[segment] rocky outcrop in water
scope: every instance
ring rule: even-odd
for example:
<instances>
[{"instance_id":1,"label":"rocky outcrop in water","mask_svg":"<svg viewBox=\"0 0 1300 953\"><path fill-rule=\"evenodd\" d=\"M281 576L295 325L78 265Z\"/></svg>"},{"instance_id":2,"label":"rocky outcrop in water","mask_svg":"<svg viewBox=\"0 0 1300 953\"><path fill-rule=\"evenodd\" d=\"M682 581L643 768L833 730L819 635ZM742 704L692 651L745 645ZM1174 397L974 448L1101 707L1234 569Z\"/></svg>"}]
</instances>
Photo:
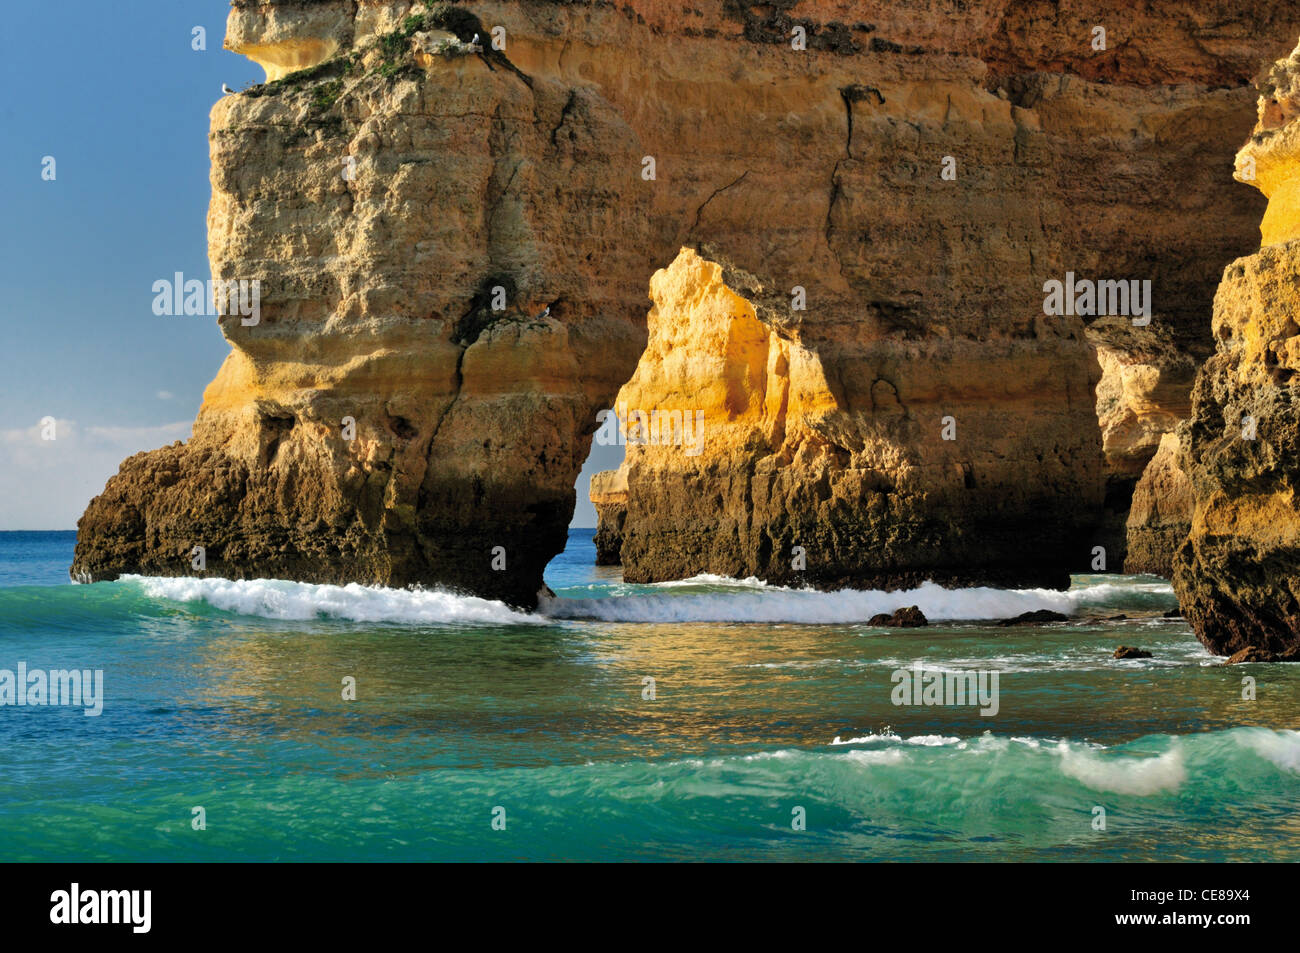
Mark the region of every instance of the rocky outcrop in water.
<instances>
[{"instance_id":1,"label":"rocky outcrop in water","mask_svg":"<svg viewBox=\"0 0 1300 953\"><path fill-rule=\"evenodd\" d=\"M592 476L590 487L590 498L596 510L598 523L594 539L597 565L619 565L622 560L623 530L627 512L627 481L625 467L612 471L602 471Z\"/></svg>"},{"instance_id":2,"label":"rocky outcrop in water","mask_svg":"<svg viewBox=\"0 0 1300 953\"><path fill-rule=\"evenodd\" d=\"M260 281L260 320L220 319L232 351L208 390L189 444L129 459L82 518L74 572L100 579L126 572L191 573L191 547L203 547L206 573L229 577L272 576L319 582L436 583L531 606L547 561L563 547L595 413L625 379L644 342L645 261L656 253L648 228L650 194L636 174L645 147L617 109L594 91L541 71L526 78L508 64L473 55L421 56L421 50L477 22L447 13L404 22L404 5L362 4L345 32L338 12L356 4L238 4L231 15L227 44L283 73L282 63L314 69L218 102L212 112L209 253L215 277ZM309 49L346 53L320 64L303 63Z\"/></svg>"},{"instance_id":3,"label":"rocky outcrop in water","mask_svg":"<svg viewBox=\"0 0 1300 953\"><path fill-rule=\"evenodd\" d=\"M1112 657L1118 660L1133 660L1148 659L1153 657L1152 653L1137 647L1127 646L1120 645L1114 652Z\"/></svg>"},{"instance_id":4,"label":"rocky outcrop in water","mask_svg":"<svg viewBox=\"0 0 1300 953\"><path fill-rule=\"evenodd\" d=\"M627 439L628 498L622 553L625 579L642 583L705 572L794 584L902 588L931 579L961 583L1064 585L1071 545L1082 563L1100 499L1101 460L1091 402L1097 363L1079 328L1025 340L997 338L986 340L862 337L852 325L815 332L760 304L766 290L747 275L687 250L651 280L649 341L636 372L619 393L616 406L658 414L681 412L682 434L653 419Z\"/></svg>"},{"instance_id":5,"label":"rocky outcrop in water","mask_svg":"<svg viewBox=\"0 0 1300 953\"><path fill-rule=\"evenodd\" d=\"M1238 656L1244 649L1257 649L1259 655L1295 653L1300 643L1300 382L1300 152L1300 49L1277 64L1261 87L1258 126L1237 157L1237 178L1258 187L1270 200L1261 226L1262 248L1226 267L1215 301L1213 329L1218 348L1196 377L1191 422L1179 430L1183 445L1181 462L1190 482L1193 505L1190 536L1175 557L1174 584L1184 613L1203 643L1217 654Z\"/></svg>"},{"instance_id":6,"label":"rocky outcrop in water","mask_svg":"<svg viewBox=\"0 0 1300 953\"><path fill-rule=\"evenodd\" d=\"M1042 284L1065 274L1154 282L1154 321L1188 352L1210 349L1202 329L1217 272L1247 247L1261 205L1229 191L1219 172L1251 122L1248 79L1300 16L1282 2L1026 8L1000 1L849 6L833 0L746 5L574 2L423 4L382 0L235 0L226 44L265 65L270 83L219 101L212 111L209 254L215 278L261 282L260 321L220 320L232 352L208 390L190 442L130 458L81 519L74 571L89 580L133 572L449 585L526 606L534 603L545 564L564 545L576 480L601 411L632 376L639 395L694 401L640 408L707 412L708 441L700 455L658 459L648 450L630 470L624 558L632 579L670 578L708 570L815 582L902 585L922 578L1059 585L1088 563L1107 483L1094 390L1101 372L1081 315L1044 315ZM646 356L646 284L687 246L696 257L697 291L734 309L697 342L673 337L699 309L683 298L650 320L682 353ZM1095 25L1107 24L1108 46L1094 48Z\"/></svg>"},{"instance_id":7,"label":"rocky outcrop in water","mask_svg":"<svg viewBox=\"0 0 1300 953\"><path fill-rule=\"evenodd\" d=\"M869 619L868 625L895 628L915 628L928 626L928 619L918 606L913 606L900 608L891 614L885 613L877 614Z\"/></svg>"},{"instance_id":8,"label":"rocky outcrop in water","mask_svg":"<svg viewBox=\"0 0 1300 953\"><path fill-rule=\"evenodd\" d=\"M1008 627L1031 624L1036 625L1051 622L1061 622L1069 620L1069 616L1052 610L1041 609L1028 611L1015 617L1001 620L996 624L1000 627Z\"/></svg>"}]
</instances>

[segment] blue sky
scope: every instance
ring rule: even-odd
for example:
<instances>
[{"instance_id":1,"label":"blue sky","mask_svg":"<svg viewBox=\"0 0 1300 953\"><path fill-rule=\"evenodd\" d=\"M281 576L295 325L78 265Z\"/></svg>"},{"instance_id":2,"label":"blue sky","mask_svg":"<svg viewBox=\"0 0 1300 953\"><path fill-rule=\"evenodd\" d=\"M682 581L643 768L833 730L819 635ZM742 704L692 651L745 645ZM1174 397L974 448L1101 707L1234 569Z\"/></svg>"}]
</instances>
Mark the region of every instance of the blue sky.
<instances>
[{"instance_id":1,"label":"blue sky","mask_svg":"<svg viewBox=\"0 0 1300 953\"><path fill-rule=\"evenodd\" d=\"M237 89L264 78L259 66L221 48L228 5L222 0L137 0L117 5L71 0L61 4L10 4L0 39L0 126L5 132L0 164L0 325L0 529L72 529L85 506L127 455L187 437L205 389L228 350L212 317L154 316L152 282L175 273L207 279L208 115L225 82ZM618 464L621 448L601 448L602 462L591 462L580 478L575 526L595 525L586 497L587 479L593 470ZM57 420L55 441L41 440L41 421L49 416ZM196 25L206 29L206 51L191 48ZM45 156L55 158L55 180L41 179Z\"/></svg>"}]
</instances>

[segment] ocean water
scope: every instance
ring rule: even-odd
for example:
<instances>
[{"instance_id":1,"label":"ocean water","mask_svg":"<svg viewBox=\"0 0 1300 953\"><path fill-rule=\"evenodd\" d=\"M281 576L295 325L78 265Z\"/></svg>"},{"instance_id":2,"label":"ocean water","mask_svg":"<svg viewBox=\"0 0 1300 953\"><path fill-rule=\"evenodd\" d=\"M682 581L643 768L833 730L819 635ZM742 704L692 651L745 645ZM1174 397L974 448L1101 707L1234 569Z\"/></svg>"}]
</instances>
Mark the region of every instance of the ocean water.
<instances>
[{"instance_id":1,"label":"ocean water","mask_svg":"<svg viewBox=\"0 0 1300 953\"><path fill-rule=\"evenodd\" d=\"M1196 641L1184 621L1161 616L1176 604L1168 583L1153 577L1078 576L1069 592L922 589L910 594L804 592L712 577L655 586L625 585L617 571L594 567L591 531L575 531L546 576L557 598L534 615L447 593L257 581L134 578L82 586L67 583L73 533L0 533L0 669L98 669L103 671L103 714L88 718L79 707L0 707L0 859L7 860L1125 860L1297 860L1300 845L1300 665L1223 666ZM895 705L895 672L933 670L998 673L997 714L969 705ZM865 624L870 615L914 602L933 620L929 628L888 631ZM1041 607L1067 612L1070 622L1000 629L988 621ZM1119 643L1146 648L1153 659L1121 662L1109 657ZM343 679L355 678L356 700L342 699ZM1255 679L1255 700L1243 699L1244 677Z\"/></svg>"}]
</instances>

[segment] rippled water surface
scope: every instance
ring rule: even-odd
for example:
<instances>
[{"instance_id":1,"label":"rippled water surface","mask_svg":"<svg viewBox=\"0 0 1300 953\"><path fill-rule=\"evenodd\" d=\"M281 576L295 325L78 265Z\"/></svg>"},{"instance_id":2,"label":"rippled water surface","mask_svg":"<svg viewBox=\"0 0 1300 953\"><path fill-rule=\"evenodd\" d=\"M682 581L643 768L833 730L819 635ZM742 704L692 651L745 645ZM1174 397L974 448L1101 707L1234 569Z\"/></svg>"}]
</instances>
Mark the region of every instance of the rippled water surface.
<instances>
[{"instance_id":1,"label":"rippled water surface","mask_svg":"<svg viewBox=\"0 0 1300 953\"><path fill-rule=\"evenodd\" d=\"M1221 666L1180 620L1161 617L1175 602L1168 584L1152 577L1078 576L1070 592L922 589L910 594L801 592L709 577L658 586L623 585L616 570L594 568L590 531L577 531L547 574L557 598L535 615L453 594L261 581L133 578L85 586L67 584L73 534L0 533L0 669L102 669L104 713L87 718L79 708L0 707L0 849L5 859L204 860L424 859L1295 860L1300 851L1300 665ZM998 711L986 717L974 706L894 705L896 671L997 672ZM933 620L930 628L890 631L865 625L869 616L915 602ZM1000 629L989 621L1042 607L1071 614L1070 622ZM1110 658L1117 644L1141 646L1155 657L1126 663ZM191 827L194 807L206 811L206 831ZM357 700L343 701L341 685L355 678ZM1256 680L1256 700L1242 699L1246 676ZM505 830L492 829L495 808L504 809ZM1106 830L1094 830L1097 807L1105 809Z\"/></svg>"}]
</instances>

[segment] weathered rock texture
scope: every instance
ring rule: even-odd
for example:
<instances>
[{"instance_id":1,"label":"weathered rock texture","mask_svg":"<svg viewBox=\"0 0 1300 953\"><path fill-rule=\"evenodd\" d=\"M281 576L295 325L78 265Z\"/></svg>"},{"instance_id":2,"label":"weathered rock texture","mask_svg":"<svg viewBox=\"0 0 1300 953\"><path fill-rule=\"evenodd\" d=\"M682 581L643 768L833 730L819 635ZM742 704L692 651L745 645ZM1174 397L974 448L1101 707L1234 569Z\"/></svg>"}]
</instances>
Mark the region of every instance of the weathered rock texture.
<instances>
[{"instance_id":1,"label":"weathered rock texture","mask_svg":"<svg viewBox=\"0 0 1300 953\"><path fill-rule=\"evenodd\" d=\"M1043 339L935 340L927 338L871 339L843 327L835 338L783 321L780 310L759 312L726 281L723 266L687 250L651 280L649 341L636 373L618 395L618 407L683 411L703 426L699 454L691 454L695 440L627 440L628 510L622 554L626 580L647 581L703 572L823 585L866 584L890 588L917 584L928 578L959 582L1062 584L1071 541L1082 554L1101 498L1101 460L1091 398L1097 362L1080 329Z\"/></svg>"},{"instance_id":2,"label":"weathered rock texture","mask_svg":"<svg viewBox=\"0 0 1300 953\"><path fill-rule=\"evenodd\" d=\"M1123 660L1145 659L1154 657L1151 652L1136 647L1120 645L1115 651L1112 657L1116 659Z\"/></svg>"},{"instance_id":3,"label":"weathered rock texture","mask_svg":"<svg viewBox=\"0 0 1300 953\"><path fill-rule=\"evenodd\" d=\"M1152 573L1167 577L1171 576L1173 555L1186 539L1190 528L1193 504L1190 483L1179 466L1179 442L1175 432L1162 436L1159 448L1137 483L1127 524L1127 555L1123 569L1129 573Z\"/></svg>"},{"instance_id":4,"label":"weathered rock texture","mask_svg":"<svg viewBox=\"0 0 1300 953\"><path fill-rule=\"evenodd\" d=\"M1247 249L1261 208L1220 175L1251 122L1248 80L1281 36L1300 31L1300 11L1278 2L1180 2L1132 11L1127 3L841 2L485 2L433 8L396 0L236 0L226 45L257 59L278 82L221 100L212 111L210 257L215 277L261 280L262 322L221 321L233 351L209 390L190 442L130 458L81 520L74 571L99 579L125 572L190 573L189 549L205 545L209 574L454 585L529 606L546 563L560 548L596 415L637 368L645 340L646 281L688 245L725 266L723 278L695 288L735 307L732 325L714 315L709 345L680 364L731 376L686 384L642 361L637 380L647 395L708 399L711 449L682 467L648 459L631 476L626 553L637 578L789 568L792 543L807 547L807 580L1064 582L1069 568L1085 568L1106 482L1093 393L1100 372L1080 319L1043 316L1041 284L1070 270L1093 277L1153 279L1158 324L1185 348L1209 350L1201 328L1221 264ZM504 26L507 49L465 55L462 41ZM793 286L807 289L807 311L790 310ZM1095 24L1107 25L1108 50L1091 48ZM941 441L941 417L955 417L957 440ZM808 50L791 49L792 26L807 31ZM356 419L356 440L341 440L343 417ZM954 157L957 179L940 178L945 156ZM507 569L492 570L495 547L504 547Z\"/></svg>"},{"instance_id":5,"label":"weathered rock texture","mask_svg":"<svg viewBox=\"0 0 1300 953\"><path fill-rule=\"evenodd\" d=\"M1300 123L1300 50L1278 63L1261 88L1258 125L1237 159L1237 177L1258 186L1270 200L1261 228L1263 244L1259 252L1228 265L1215 299L1213 330L1218 349L1198 374L1193 394L1193 417L1179 432L1183 444L1182 465L1190 480L1194 507L1189 538L1175 556L1174 583L1183 611L1204 644L1217 654L1232 655L1250 647L1281 655L1300 646L1300 391Z\"/></svg>"},{"instance_id":6,"label":"weathered rock texture","mask_svg":"<svg viewBox=\"0 0 1300 953\"><path fill-rule=\"evenodd\" d=\"M1198 360L1192 354L1202 349L1178 341L1169 324L1133 325L1129 317L1100 317L1088 327L1088 340L1095 345L1103 376L1097 387L1097 414L1101 428L1106 467L1106 491L1102 523L1096 535L1098 544L1106 548L1107 570L1127 566L1132 538L1130 508L1137 505L1133 492L1152 463L1163 437L1190 414L1190 391ZM1152 540L1136 541L1142 552L1137 562L1149 565L1155 553L1146 548ZM1161 556L1165 576L1178 541Z\"/></svg>"},{"instance_id":7,"label":"weathered rock texture","mask_svg":"<svg viewBox=\"0 0 1300 953\"><path fill-rule=\"evenodd\" d=\"M623 533L627 512L627 476L625 466L613 471L602 471L592 476L590 487L590 498L597 512L597 530L594 536L597 565L617 565L621 563L621 553L623 541Z\"/></svg>"},{"instance_id":8,"label":"weathered rock texture","mask_svg":"<svg viewBox=\"0 0 1300 953\"><path fill-rule=\"evenodd\" d=\"M205 546L207 573L229 577L272 576L327 582L440 583L529 606L548 560L563 547L594 414L625 379L644 342L645 262L655 254L646 229L622 227L649 218L649 193L635 174L645 149L617 110L593 91L543 76L529 78L476 56L435 57L421 70L407 53L420 41L414 36L390 42L399 52L388 61L382 44L353 59L334 60L309 78L222 99L212 110L209 251L214 276L261 280L261 323L246 328L236 316L220 321L233 350L206 394L189 444L131 458L81 520L75 569L101 579L122 572L189 573L191 546ZM235 8L227 43L272 64L295 24L282 4ZM308 4L300 29L316 31L328 4ZM272 50L251 40L265 14ZM355 419L355 440L343 440L344 417ZM346 36L331 35L323 48L345 47ZM345 157L355 162L355 172L344 178Z\"/></svg>"},{"instance_id":9,"label":"weathered rock texture","mask_svg":"<svg viewBox=\"0 0 1300 953\"><path fill-rule=\"evenodd\" d=\"M898 608L893 614L880 613L874 616L868 621L868 625L896 628L915 628L928 626L928 620L918 606Z\"/></svg>"}]
</instances>

